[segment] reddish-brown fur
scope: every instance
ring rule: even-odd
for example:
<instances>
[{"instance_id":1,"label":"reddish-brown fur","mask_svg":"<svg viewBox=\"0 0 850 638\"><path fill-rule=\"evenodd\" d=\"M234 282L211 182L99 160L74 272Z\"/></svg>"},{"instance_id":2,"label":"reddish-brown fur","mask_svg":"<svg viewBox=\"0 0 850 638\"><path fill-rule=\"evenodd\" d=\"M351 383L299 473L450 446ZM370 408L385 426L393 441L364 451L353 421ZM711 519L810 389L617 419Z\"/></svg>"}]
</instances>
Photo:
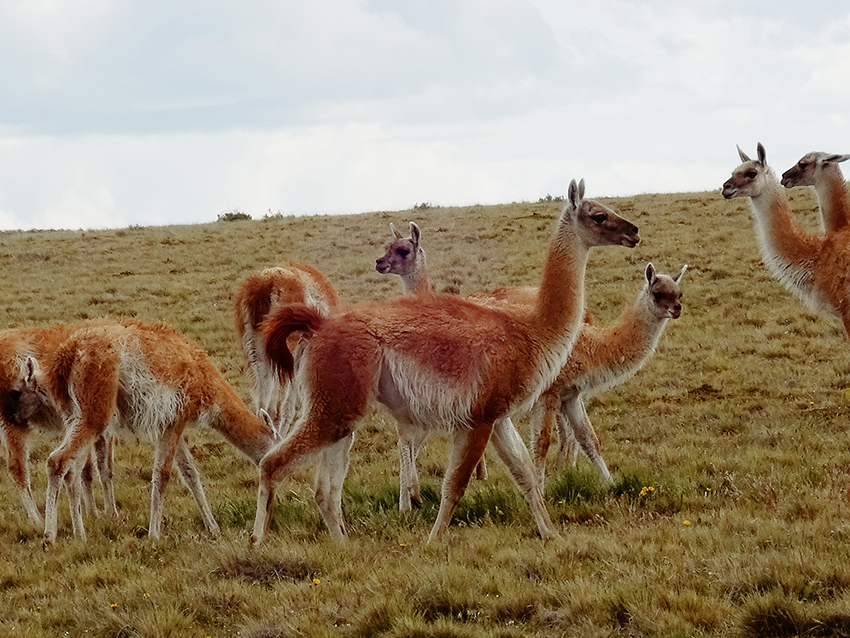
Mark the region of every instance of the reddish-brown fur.
<instances>
[{"instance_id":1,"label":"reddish-brown fur","mask_svg":"<svg viewBox=\"0 0 850 638\"><path fill-rule=\"evenodd\" d=\"M216 369L205 353L169 326L131 321L115 322L105 321L82 326L39 361L34 372L25 382L27 391L39 395L44 403L61 415L69 434L48 458L48 484L45 511L45 534L47 542L54 542L57 533L56 502L60 483L69 472L75 472L78 461L109 426L131 430L135 435L151 438L157 447L153 473L149 535L159 537L162 512L162 500L174 460L196 499L210 531L218 534L218 528L207 505L199 475L183 435L185 427L193 421L214 428L257 464L273 444L276 436L271 426L250 412ZM75 496L71 514L76 518L74 530L85 536Z\"/></svg>"},{"instance_id":2,"label":"reddish-brown fur","mask_svg":"<svg viewBox=\"0 0 850 638\"><path fill-rule=\"evenodd\" d=\"M569 355L582 316L584 271L589 248L598 245L636 245L638 229L598 203L583 199L583 187L573 183L544 264L544 273L536 303L531 310L491 309L451 295L409 295L391 301L362 304L324 318L307 307L284 306L272 312L266 322L268 355L287 372L294 370L286 354L286 340L294 330L309 330L310 337L301 362L293 372L300 376L308 394L308 413L288 438L262 460L253 541L260 542L267 532L276 485L288 474L322 450L334 450L338 463L333 465L343 478L348 462L337 444L351 433L368 406L376 400L386 405L398 420L423 428L447 428L456 440L444 480L441 505L430 539L442 535L492 433L498 450L513 460L509 466L533 508L541 535L554 535L528 455L520 458L501 425L507 415L522 404L532 401L552 382ZM333 491L332 505L321 510L333 535L344 536L344 525L338 515L339 492ZM335 490L342 489L339 475L332 482Z\"/></svg>"},{"instance_id":3,"label":"reddish-brown fur","mask_svg":"<svg viewBox=\"0 0 850 638\"><path fill-rule=\"evenodd\" d=\"M28 516L32 522L40 524L42 520L32 495L28 459L29 454L28 443L32 431L37 428L53 436L64 436L64 430L60 419L56 412L38 402L30 401L24 385L27 358L44 359L79 326L58 325L44 328L22 328L8 329L0 332L0 434L6 446L8 467ZM99 438L96 443L98 468L103 488L105 512L109 515L116 515L111 476L111 446L108 438ZM87 510L95 511L92 489L92 461L87 457L83 473L82 495Z\"/></svg>"},{"instance_id":4,"label":"reddish-brown fur","mask_svg":"<svg viewBox=\"0 0 850 638\"><path fill-rule=\"evenodd\" d=\"M815 188L818 197L822 228L828 233L841 230L850 224L850 194L847 189L839 164L849 159L849 154L829 154L821 152L810 152L805 155L793 166L782 174L781 184L787 188L802 186L811 186Z\"/></svg>"},{"instance_id":5,"label":"reddish-brown fur","mask_svg":"<svg viewBox=\"0 0 850 638\"><path fill-rule=\"evenodd\" d=\"M785 191L766 162L766 154L763 146L758 144L758 159L752 160L738 148L742 162L723 185L722 193L725 198L746 197L750 199L755 232L765 263L779 280L814 310L825 310L842 319L846 334L850 335L850 225L822 236L806 233L792 215Z\"/></svg>"},{"instance_id":6,"label":"reddish-brown fur","mask_svg":"<svg viewBox=\"0 0 850 638\"><path fill-rule=\"evenodd\" d=\"M233 297L236 334L246 362L246 373L251 384L251 392L254 410L266 410L281 435L287 431L295 414L295 406L291 396L289 381L278 379L266 354L260 327L263 321L272 309L281 305L296 303L307 304L326 314L336 309L340 304L336 290L328 279L312 266L298 263L290 263L248 275ZM290 336L289 349L297 354L302 347L300 334Z\"/></svg>"}]
</instances>

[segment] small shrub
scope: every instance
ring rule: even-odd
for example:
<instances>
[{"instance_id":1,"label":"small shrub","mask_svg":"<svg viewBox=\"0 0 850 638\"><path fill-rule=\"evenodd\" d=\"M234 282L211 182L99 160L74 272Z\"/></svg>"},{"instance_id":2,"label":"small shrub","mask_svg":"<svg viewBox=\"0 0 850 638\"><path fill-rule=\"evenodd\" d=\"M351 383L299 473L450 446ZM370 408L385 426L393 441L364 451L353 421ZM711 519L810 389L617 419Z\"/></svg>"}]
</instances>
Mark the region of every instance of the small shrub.
<instances>
[{"instance_id":1,"label":"small shrub","mask_svg":"<svg viewBox=\"0 0 850 638\"><path fill-rule=\"evenodd\" d=\"M474 621L482 614L481 609L472 601L466 598L462 593L453 591L444 583L432 579L417 590L413 597L413 605L416 612L427 622L433 622L441 618L451 619L462 622Z\"/></svg>"},{"instance_id":2,"label":"small shrub","mask_svg":"<svg viewBox=\"0 0 850 638\"><path fill-rule=\"evenodd\" d=\"M218 215L217 221L224 222L243 221L247 221L252 219L251 215L243 212L238 209L232 209L234 210L227 211Z\"/></svg>"},{"instance_id":3,"label":"small shrub","mask_svg":"<svg viewBox=\"0 0 850 638\"><path fill-rule=\"evenodd\" d=\"M246 638L287 638L293 635L290 631L274 627L263 627L254 629L245 634Z\"/></svg>"},{"instance_id":4,"label":"small shrub","mask_svg":"<svg viewBox=\"0 0 850 638\"><path fill-rule=\"evenodd\" d=\"M232 501L227 503L216 512L216 519L223 528L241 529L245 529L251 526L255 517L256 507L256 500L243 499L239 501Z\"/></svg>"}]
</instances>

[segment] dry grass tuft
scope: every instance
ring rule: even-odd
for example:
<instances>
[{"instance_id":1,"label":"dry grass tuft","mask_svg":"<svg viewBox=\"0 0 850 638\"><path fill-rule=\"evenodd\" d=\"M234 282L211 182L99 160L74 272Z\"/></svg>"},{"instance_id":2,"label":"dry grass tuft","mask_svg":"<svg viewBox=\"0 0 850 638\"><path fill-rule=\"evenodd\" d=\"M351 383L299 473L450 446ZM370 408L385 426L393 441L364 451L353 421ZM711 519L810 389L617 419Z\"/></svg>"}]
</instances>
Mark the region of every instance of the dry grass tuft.
<instances>
[{"instance_id":1,"label":"dry grass tuft","mask_svg":"<svg viewBox=\"0 0 850 638\"><path fill-rule=\"evenodd\" d=\"M215 570L214 573L224 578L239 579L251 584L260 584L270 587L278 581L290 581L294 582L312 580L318 575L319 571L317 567L300 558L278 559L262 559L245 557L243 558L234 558Z\"/></svg>"}]
</instances>

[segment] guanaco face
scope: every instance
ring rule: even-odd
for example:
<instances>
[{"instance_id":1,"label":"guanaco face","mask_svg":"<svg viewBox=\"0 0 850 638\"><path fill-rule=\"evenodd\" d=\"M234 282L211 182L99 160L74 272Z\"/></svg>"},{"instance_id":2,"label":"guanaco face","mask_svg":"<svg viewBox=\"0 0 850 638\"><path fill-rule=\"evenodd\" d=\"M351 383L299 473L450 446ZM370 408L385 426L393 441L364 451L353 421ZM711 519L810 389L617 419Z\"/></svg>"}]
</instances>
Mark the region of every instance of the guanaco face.
<instances>
[{"instance_id":1,"label":"guanaco face","mask_svg":"<svg viewBox=\"0 0 850 638\"><path fill-rule=\"evenodd\" d=\"M568 196L571 206L576 209L577 227L585 246L620 245L631 248L635 247L640 241L637 226L620 216L611 209L596 201L584 199L585 186L583 178L577 186L572 182L568 191Z\"/></svg>"},{"instance_id":2,"label":"guanaco face","mask_svg":"<svg viewBox=\"0 0 850 638\"><path fill-rule=\"evenodd\" d=\"M682 309L681 302L682 295L678 283L687 268L687 264L683 266L679 273L671 277L659 276L651 263L647 266L646 273L649 290L654 306L659 318L676 319L680 317Z\"/></svg>"},{"instance_id":3,"label":"guanaco face","mask_svg":"<svg viewBox=\"0 0 850 638\"><path fill-rule=\"evenodd\" d=\"M585 222L579 227L588 232L588 236L596 238L600 245L621 245L632 249L641 241L638 234L638 227L597 202L590 200L586 200L580 211L579 219Z\"/></svg>"},{"instance_id":4,"label":"guanaco face","mask_svg":"<svg viewBox=\"0 0 850 638\"><path fill-rule=\"evenodd\" d=\"M772 174L766 162L766 153L763 145L760 142L757 146L758 160L751 160L738 146L738 152L742 162L733 172L731 176L723 185L721 192L724 198L729 199L739 197L746 197L755 198L762 194L768 186L768 180Z\"/></svg>"},{"instance_id":5,"label":"guanaco face","mask_svg":"<svg viewBox=\"0 0 850 638\"><path fill-rule=\"evenodd\" d=\"M821 173L828 170L841 170L836 165L850 159L850 154L830 154L822 152L810 152L803 156L797 163L782 174L781 183L784 187L789 188L801 186L815 186L819 180Z\"/></svg>"},{"instance_id":6,"label":"guanaco face","mask_svg":"<svg viewBox=\"0 0 850 638\"><path fill-rule=\"evenodd\" d=\"M391 222L390 227L394 237L393 242L386 246L384 255L376 260L376 271L382 274L393 274L404 276L413 273L416 267L416 261L420 246L420 229L414 222L410 222L410 237L404 238Z\"/></svg>"}]
</instances>

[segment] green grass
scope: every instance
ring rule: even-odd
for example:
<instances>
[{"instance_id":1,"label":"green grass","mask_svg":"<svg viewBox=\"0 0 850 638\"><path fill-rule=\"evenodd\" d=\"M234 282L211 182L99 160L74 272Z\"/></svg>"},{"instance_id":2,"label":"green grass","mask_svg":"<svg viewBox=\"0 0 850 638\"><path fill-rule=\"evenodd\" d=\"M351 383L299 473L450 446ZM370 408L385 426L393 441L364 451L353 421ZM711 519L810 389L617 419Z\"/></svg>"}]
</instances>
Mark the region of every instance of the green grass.
<instances>
[{"instance_id":1,"label":"green grass","mask_svg":"<svg viewBox=\"0 0 850 638\"><path fill-rule=\"evenodd\" d=\"M396 441L391 417L377 408L358 431L343 501L350 542L331 541L313 503L308 470L281 484L267 544L248 547L257 489L257 469L214 433L192 430L189 438L223 537L214 540L205 532L192 497L177 479L168 487L162 540L146 537L152 448L148 443L122 440L116 450L115 484L120 517L114 521L88 516L86 546L71 537L67 506L61 501L58 544L44 549L41 530L26 520L7 471L0 472L0 492L5 508L0 529L0 635L140 637L348 637L693 636L849 636L850 620L850 368L846 338L837 320L810 313L772 278L759 259L745 201L724 201L714 192L602 199L640 226L643 241L636 249L606 248L593 252L587 270L587 304L598 324L612 323L640 285L647 260L666 273L688 262L681 319L670 322L656 354L633 379L586 402L615 485L601 485L583 458L574 469L551 460L545 500L562 536L549 542L539 539L528 507L496 456L488 452L489 479L470 483L445 540L425 543L437 510L448 442L435 436L418 459L424 505L411 513L399 513ZM248 396L232 328L230 297L246 274L288 260L309 262L330 277L347 303L398 295L400 282L375 273L374 262L389 239L389 223L419 222L435 286L465 293L502 285L534 284L539 277L557 201L484 207L436 208L348 216L238 220L196 226L90 231L41 231L0 233L0 326L45 325L104 316L128 316L167 321L203 346L243 398ZM45 459L57 441L40 435L33 443L33 483L43 504ZM806 228L815 229L812 194L793 191L792 202Z\"/></svg>"}]
</instances>

